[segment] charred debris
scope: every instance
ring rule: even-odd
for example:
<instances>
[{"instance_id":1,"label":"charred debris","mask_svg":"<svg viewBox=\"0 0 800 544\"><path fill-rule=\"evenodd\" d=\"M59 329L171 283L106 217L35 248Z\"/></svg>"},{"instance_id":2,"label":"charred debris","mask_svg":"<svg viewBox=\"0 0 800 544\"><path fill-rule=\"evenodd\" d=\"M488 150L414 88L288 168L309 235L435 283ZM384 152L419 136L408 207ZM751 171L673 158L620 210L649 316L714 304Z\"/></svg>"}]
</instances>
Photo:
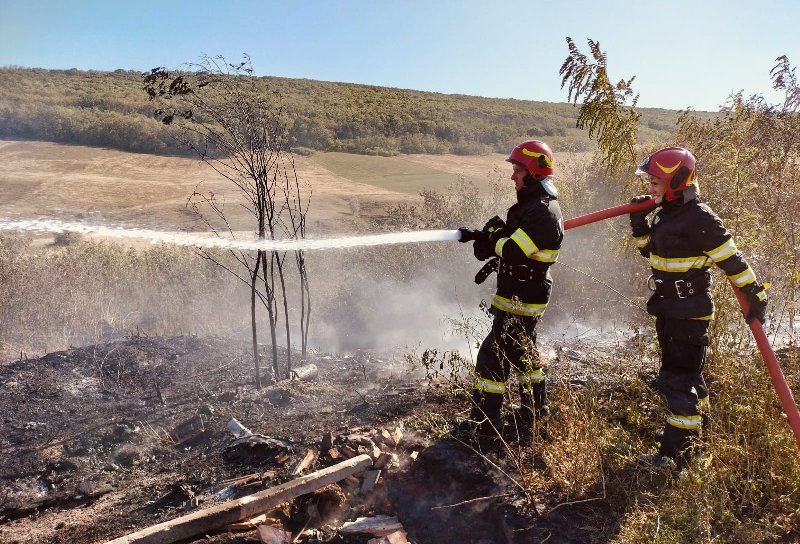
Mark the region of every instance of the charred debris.
<instances>
[{"instance_id":1,"label":"charred debris","mask_svg":"<svg viewBox=\"0 0 800 544\"><path fill-rule=\"evenodd\" d=\"M4 542L187 542L418 543L451 541L472 542L523 542L552 533L552 520L539 519L535 506L503 477L502 466L455 441L425 437L408 426L409 419L463 410L462 402L405 367L401 361L362 353L342 356L320 355L294 370L293 377L260 389L254 388L246 348L221 338L173 337L137 337L12 361L0 366L0 404L3 413L0 451L0 539ZM568 352L567 364L580 358L580 352Z\"/></svg>"}]
</instances>

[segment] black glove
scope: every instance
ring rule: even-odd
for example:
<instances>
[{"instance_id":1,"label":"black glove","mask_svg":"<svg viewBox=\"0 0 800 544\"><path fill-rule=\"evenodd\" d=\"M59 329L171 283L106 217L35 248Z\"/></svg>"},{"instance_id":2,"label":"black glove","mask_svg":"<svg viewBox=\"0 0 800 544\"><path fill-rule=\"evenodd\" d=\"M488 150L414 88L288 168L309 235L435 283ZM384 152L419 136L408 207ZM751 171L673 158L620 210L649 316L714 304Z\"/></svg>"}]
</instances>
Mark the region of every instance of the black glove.
<instances>
[{"instance_id":1,"label":"black glove","mask_svg":"<svg viewBox=\"0 0 800 544\"><path fill-rule=\"evenodd\" d=\"M759 284L755 282L741 288L741 291L746 295L749 308L745 318L749 325L755 318L763 325L766 321L767 296L766 289L770 284Z\"/></svg>"},{"instance_id":2,"label":"black glove","mask_svg":"<svg viewBox=\"0 0 800 544\"><path fill-rule=\"evenodd\" d=\"M474 256L479 260L483 261L495 256L494 248L494 244L490 239L488 235L482 232L477 232L477 235L474 241L473 248Z\"/></svg>"},{"instance_id":3,"label":"black glove","mask_svg":"<svg viewBox=\"0 0 800 544\"><path fill-rule=\"evenodd\" d=\"M507 236L506 232L507 230L505 222L498 216L493 216L484 226L482 231L493 244L500 238Z\"/></svg>"},{"instance_id":4,"label":"black glove","mask_svg":"<svg viewBox=\"0 0 800 544\"><path fill-rule=\"evenodd\" d=\"M645 211L635 212L630 214L630 223L634 237L646 236L650 231L650 226L647 220L647 215L653 210L649 210ZM650 195L640 195L631 199L631 203L639 203L644 202L652 198Z\"/></svg>"},{"instance_id":5,"label":"black glove","mask_svg":"<svg viewBox=\"0 0 800 544\"><path fill-rule=\"evenodd\" d=\"M458 241L462 243L466 243L477 239L477 237L481 235L481 231L475 229L471 229L466 227L462 227L457 229L460 234Z\"/></svg>"}]
</instances>

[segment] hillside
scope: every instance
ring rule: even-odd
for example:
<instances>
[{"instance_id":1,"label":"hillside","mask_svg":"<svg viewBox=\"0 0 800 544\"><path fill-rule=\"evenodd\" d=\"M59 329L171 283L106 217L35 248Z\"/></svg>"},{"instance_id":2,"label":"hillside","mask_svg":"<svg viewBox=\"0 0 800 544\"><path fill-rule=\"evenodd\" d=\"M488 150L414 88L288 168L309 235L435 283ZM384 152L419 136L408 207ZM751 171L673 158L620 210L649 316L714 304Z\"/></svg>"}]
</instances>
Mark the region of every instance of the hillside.
<instances>
[{"instance_id":1,"label":"hillside","mask_svg":"<svg viewBox=\"0 0 800 544\"><path fill-rule=\"evenodd\" d=\"M452 95L363 85L261 76L257 81L265 96L280 98L287 114L291 145L295 148L377 155L415 154L449 154L469 155L491 152L506 152L522 138L544 138L558 150L585 150L591 147L587 134L574 127L578 109L570 104ZM0 70L0 137L37 140L102 147L142 153L179 154L184 152L152 116L152 108L142 87L141 73L119 70L112 72L5 68ZM639 138L643 142L668 140L680 112L658 109L640 109Z\"/></svg>"},{"instance_id":2,"label":"hillside","mask_svg":"<svg viewBox=\"0 0 800 544\"><path fill-rule=\"evenodd\" d=\"M363 448L378 459L396 457L399 465L382 467L378 482L356 477L285 507L274 520L305 544L367 544L369 536L342 536L342 522L364 515L397 514L413 543L443 542L442 527L453 542L489 542L499 526L509 542L761 542L797 542L800 537L800 463L785 416L720 271L714 296L719 309L707 375L713 403L713 423L699 442L697 462L680 474L652 472L636 463L638 453L650 452L665 413L657 392L650 388L658 363L652 324L644 312L645 265L620 248L630 233L626 217L570 232L553 273L556 291L539 330L539 347L549 362L551 414L530 437L517 434L510 411L503 449L485 455L446 438L453 422L467 411L473 356L458 356L458 347L483 336L487 322L477 305L493 288L472 282L477 263L462 243L310 253L314 304L312 360L320 373L317 382L282 382L258 391L253 385L246 293L238 282L192 251L160 246L134 249L79 239L52 241L5 234L0 238L0 357L0 404L8 415L1 426L0 542L99 542L245 494L265 491L298 476L301 460L317 458L307 470L322 469ZM183 205L197 183L224 196L232 211L239 208L224 184L196 160L42 142L0 140L0 212L8 216L35 215L173 229L201 229ZM501 154L468 156L419 154L384 157L323 152L297 157L298 177L314 187L312 235L359 232L375 219L374 228L431 228L475 224L495 212L475 192L451 190L439 198L419 198L420 187L443 192L458 175L481 182L503 179L500 189L509 192L508 167ZM741 136L738 111L727 134L718 125L690 127L706 166L703 194L720 212L761 277L771 282L770 335L780 329L790 344L775 351L796 399L800 360L795 327L784 334L783 323L796 323L794 305L784 313L782 301L797 301L796 198L787 198L776 208L750 180L767 174L776 195L799 195L797 171L772 158L784 149L767 140L738 176L709 148ZM597 170L589 154L558 153L558 181L566 216L616 204L618 186ZM291 444L291 453L244 458L227 426L232 417L260 435L242 443L255 454L267 438ZM201 535L202 541L231 544L253 538L254 528L244 534ZM183 442L174 432L199 420L204 430ZM406 438L370 443L399 428ZM794 136L797 130L773 131L769 135ZM415 202L415 211L395 206Z\"/></svg>"}]
</instances>

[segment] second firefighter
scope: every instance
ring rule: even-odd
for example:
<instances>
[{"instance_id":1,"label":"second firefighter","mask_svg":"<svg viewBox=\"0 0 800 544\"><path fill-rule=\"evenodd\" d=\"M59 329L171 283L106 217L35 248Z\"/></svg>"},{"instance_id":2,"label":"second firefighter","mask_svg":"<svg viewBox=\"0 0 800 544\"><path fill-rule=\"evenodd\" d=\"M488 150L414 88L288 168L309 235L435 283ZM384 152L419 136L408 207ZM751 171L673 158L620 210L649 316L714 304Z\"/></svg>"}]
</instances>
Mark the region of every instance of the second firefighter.
<instances>
[{"instance_id":1,"label":"second firefighter","mask_svg":"<svg viewBox=\"0 0 800 544\"><path fill-rule=\"evenodd\" d=\"M647 221L647 211L631 214L632 233L641 254L647 259L652 272L651 285L653 292L647 304L647 311L656 317L656 333L661 352L661 364L655 386L666 399L669 410L657 454L640 456L639 461L651 466L683 468L692 459L692 438L698 436L706 421L709 408L709 395L703 375L709 341L708 330L714 315L714 307L710 292L711 281L710 268L714 263L723 270L730 282L746 294L749 304L748 323L755 318L763 323L767 305L765 286L758 282L755 273L737 248L730 233L709 206L700 201L695 156L685 148L668 147L651 154L635 173L647 179L651 193L634 199L640 202L652 197L660 208L651 221Z\"/></svg>"}]
</instances>

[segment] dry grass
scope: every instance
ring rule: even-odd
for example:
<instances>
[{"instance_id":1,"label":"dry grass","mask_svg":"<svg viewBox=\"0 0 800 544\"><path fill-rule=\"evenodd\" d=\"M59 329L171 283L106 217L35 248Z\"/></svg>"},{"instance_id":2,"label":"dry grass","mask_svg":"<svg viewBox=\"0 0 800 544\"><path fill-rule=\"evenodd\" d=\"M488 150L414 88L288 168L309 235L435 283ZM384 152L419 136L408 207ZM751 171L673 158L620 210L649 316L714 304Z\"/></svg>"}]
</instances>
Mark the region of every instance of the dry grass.
<instances>
[{"instance_id":1,"label":"dry grass","mask_svg":"<svg viewBox=\"0 0 800 544\"><path fill-rule=\"evenodd\" d=\"M53 351L73 345L83 345L137 333L149 335L170 334L240 334L247 330L247 319L239 310L246 302L246 292L220 269L196 256L191 250L157 247L142 251L90 241L66 240L62 244L32 249L28 240L4 236L0 238L0 297L3 301L0 317L2 336L2 353L6 357Z\"/></svg>"}]
</instances>

